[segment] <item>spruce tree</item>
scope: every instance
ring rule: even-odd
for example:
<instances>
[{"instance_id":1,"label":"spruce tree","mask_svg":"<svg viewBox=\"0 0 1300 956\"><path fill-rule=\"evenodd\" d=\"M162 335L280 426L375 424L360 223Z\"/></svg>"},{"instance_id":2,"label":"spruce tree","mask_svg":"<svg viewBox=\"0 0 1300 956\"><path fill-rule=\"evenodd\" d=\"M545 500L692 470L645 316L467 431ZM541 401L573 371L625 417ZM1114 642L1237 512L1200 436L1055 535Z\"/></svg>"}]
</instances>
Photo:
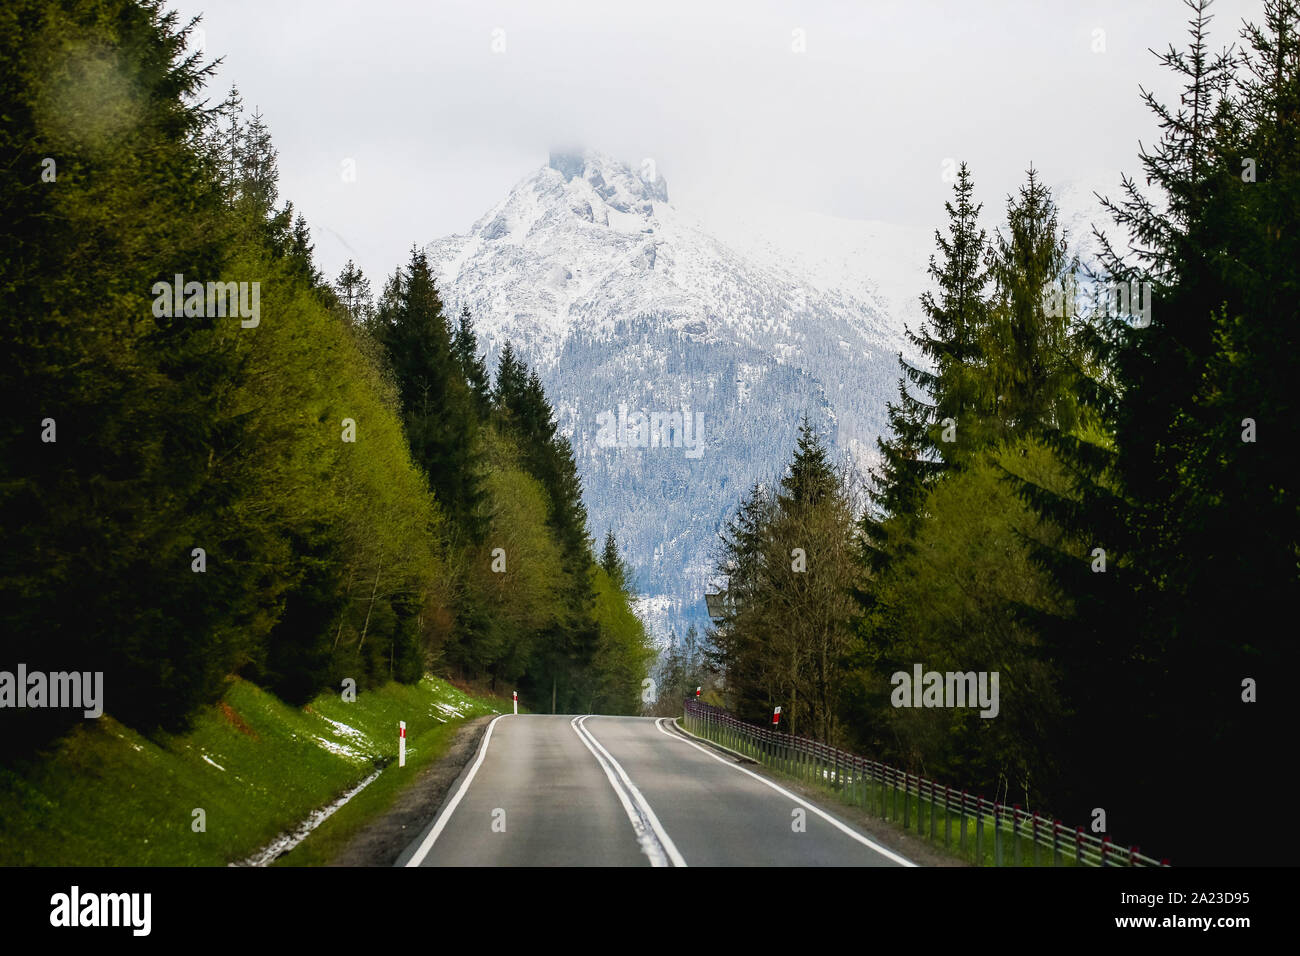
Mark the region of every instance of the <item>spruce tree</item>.
<instances>
[{"instance_id":1,"label":"spruce tree","mask_svg":"<svg viewBox=\"0 0 1300 956\"><path fill-rule=\"evenodd\" d=\"M350 258L337 276L334 288L349 322L361 325L366 324L373 310L373 300L370 281Z\"/></svg>"},{"instance_id":2,"label":"spruce tree","mask_svg":"<svg viewBox=\"0 0 1300 956\"><path fill-rule=\"evenodd\" d=\"M998 232L992 248L991 268L995 289L984 351L989 361L975 374L974 395L992 426L991 438L1030 434L1043 427L1069 431L1078 423L1074 386L1079 364L1071 334L1070 309L1049 307L1049 290L1068 286L1078 266L1067 254L1067 238L1060 233L1056 207L1050 192L1031 165L1024 186L1007 203L1007 233Z\"/></svg>"},{"instance_id":3,"label":"spruce tree","mask_svg":"<svg viewBox=\"0 0 1300 956\"><path fill-rule=\"evenodd\" d=\"M491 389L485 361L478 351L478 342L473 328L472 319L468 306L464 306L460 314L459 319L453 338L452 347L464 379L470 390L474 407L480 421L486 422L490 416L492 400Z\"/></svg>"},{"instance_id":4,"label":"spruce tree","mask_svg":"<svg viewBox=\"0 0 1300 956\"><path fill-rule=\"evenodd\" d=\"M974 202L974 183L966 162L961 163L954 187L954 200L944 202L949 221L947 237L936 229L935 240L941 259L930 258L928 273L937 286L937 293L928 290L920 297L926 320L918 333L906 332L912 343L931 363L931 368L920 368L897 356L903 375L898 384L898 401L886 403L888 434L877 439L879 462L871 472L870 507L861 521L865 560L877 571L883 570L889 555L904 545L925 493L945 470L969 455L984 433L985 409L977 389L977 376L988 363L983 355L988 323L988 304L985 290L991 277L986 263L988 240L977 219L983 206ZM919 390L919 396L909 392L909 384Z\"/></svg>"},{"instance_id":5,"label":"spruce tree","mask_svg":"<svg viewBox=\"0 0 1300 956\"><path fill-rule=\"evenodd\" d=\"M929 361L933 370L915 367L899 358L908 381L919 388L926 399L913 399L902 389L901 404L909 423L926 423L925 459L935 467L917 469L922 483L927 485L941 467L959 460L975 446L985 408L978 389L978 372L988 364L984 352L989 307L986 292L991 276L986 260L990 245L977 221L983 205L973 202L974 184L966 162L960 165L954 187L955 201L944 202L949 219L948 237L936 229L935 240L943 260L937 262L932 254L927 270L939 293L927 290L920 297L926 320L919 334L907 333L911 342ZM949 420L954 424L955 441L948 441L944 434Z\"/></svg>"},{"instance_id":6,"label":"spruce tree","mask_svg":"<svg viewBox=\"0 0 1300 956\"><path fill-rule=\"evenodd\" d=\"M618 589L625 591L628 587L627 574L628 569L620 554L612 529L607 531L599 563Z\"/></svg>"}]
</instances>

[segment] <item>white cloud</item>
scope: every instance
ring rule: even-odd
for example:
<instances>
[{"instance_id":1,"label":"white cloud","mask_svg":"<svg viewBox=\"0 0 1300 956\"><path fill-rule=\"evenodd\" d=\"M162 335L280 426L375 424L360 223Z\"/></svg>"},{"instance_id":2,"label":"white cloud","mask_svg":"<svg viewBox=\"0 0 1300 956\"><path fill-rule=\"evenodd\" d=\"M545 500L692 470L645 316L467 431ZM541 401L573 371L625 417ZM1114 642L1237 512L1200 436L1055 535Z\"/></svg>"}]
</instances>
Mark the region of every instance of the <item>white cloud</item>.
<instances>
[{"instance_id":1,"label":"white cloud","mask_svg":"<svg viewBox=\"0 0 1300 956\"><path fill-rule=\"evenodd\" d=\"M320 265L331 277L351 254L376 287L413 245L465 229L519 179L543 163L552 144L583 144L636 164L652 156L676 203L703 211L738 204L780 204L811 212L934 228L949 188L939 175L946 156L970 161L985 207L998 207L1032 160L1050 181L1096 181L1097 170L1137 171L1137 141L1157 138L1152 120L1138 100L1140 83L1168 97L1169 79L1148 50L1184 44L1186 9L1180 2L981 3L859 2L782 3L657 0L653 3L565 2L356 2L269 3L264 0L225 0L218 6L187 0L175 5L184 16L203 12L209 56L226 56L215 93L233 83L266 115L280 152L281 190L314 226ZM1259 19L1259 1L1218 0L1213 46L1234 41L1242 16ZM355 159L356 182L343 183L340 164ZM791 52L795 28L805 31L806 53ZM1092 52L1097 29L1105 30L1105 53ZM492 52L495 29L504 30L505 51Z\"/></svg>"}]
</instances>

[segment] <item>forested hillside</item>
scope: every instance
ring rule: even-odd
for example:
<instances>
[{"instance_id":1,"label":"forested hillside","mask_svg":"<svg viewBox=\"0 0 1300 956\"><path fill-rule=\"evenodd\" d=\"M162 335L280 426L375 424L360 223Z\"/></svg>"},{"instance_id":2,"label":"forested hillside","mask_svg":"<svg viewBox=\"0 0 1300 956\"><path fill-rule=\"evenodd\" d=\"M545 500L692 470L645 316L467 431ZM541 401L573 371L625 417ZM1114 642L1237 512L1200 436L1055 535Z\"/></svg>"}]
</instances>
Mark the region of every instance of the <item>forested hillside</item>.
<instances>
[{"instance_id":1,"label":"forested hillside","mask_svg":"<svg viewBox=\"0 0 1300 956\"><path fill-rule=\"evenodd\" d=\"M103 671L106 712L138 730L182 728L238 674L297 704L325 689L451 674L522 692L534 709L636 711L651 652L624 587L594 557L574 460L535 374L506 354L490 382L468 315L448 315L422 252L396 267L377 296L351 263L334 282L319 273L305 220L278 192L277 155L266 120L237 95L213 96L217 64L187 52L188 24L156 2L17 0L0 10L0 249L0 405L0 607L5 667L23 662L30 671ZM30 707L6 712L5 750L30 750L66 730L81 711Z\"/></svg>"}]
</instances>

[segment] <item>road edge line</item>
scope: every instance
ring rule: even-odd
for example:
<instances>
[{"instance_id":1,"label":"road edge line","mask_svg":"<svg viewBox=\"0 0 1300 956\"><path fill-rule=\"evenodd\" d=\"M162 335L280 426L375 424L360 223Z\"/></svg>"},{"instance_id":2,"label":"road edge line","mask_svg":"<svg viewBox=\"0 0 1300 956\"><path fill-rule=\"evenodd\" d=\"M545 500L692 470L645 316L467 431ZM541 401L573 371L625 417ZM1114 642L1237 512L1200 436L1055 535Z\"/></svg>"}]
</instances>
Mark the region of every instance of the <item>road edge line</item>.
<instances>
[{"instance_id":1,"label":"road edge line","mask_svg":"<svg viewBox=\"0 0 1300 956\"><path fill-rule=\"evenodd\" d=\"M440 810L432 825L430 830L411 857L399 865L406 867L418 867L424 862L441 832L459 804L485 758L495 724L503 717L513 715L499 714L488 725L477 757L450 801Z\"/></svg>"},{"instance_id":2,"label":"road edge line","mask_svg":"<svg viewBox=\"0 0 1300 956\"><path fill-rule=\"evenodd\" d=\"M876 843L814 804L780 786L774 782L746 768L730 762L685 737L673 734L663 728L661 721L672 720L676 728L680 729L676 723L676 718L655 718L655 726L664 735L693 747L711 758L753 778L811 811L858 842L904 867L917 868L918 864L883 846Z\"/></svg>"}]
</instances>

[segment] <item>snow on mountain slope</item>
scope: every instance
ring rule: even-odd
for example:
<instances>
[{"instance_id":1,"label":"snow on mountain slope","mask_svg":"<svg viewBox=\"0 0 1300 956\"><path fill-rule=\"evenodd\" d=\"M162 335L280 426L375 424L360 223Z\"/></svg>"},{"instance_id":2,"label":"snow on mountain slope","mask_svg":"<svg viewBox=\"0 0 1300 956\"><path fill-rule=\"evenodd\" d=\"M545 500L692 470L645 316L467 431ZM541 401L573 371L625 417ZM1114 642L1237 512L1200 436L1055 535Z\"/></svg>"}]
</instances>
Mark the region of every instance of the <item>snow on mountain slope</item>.
<instances>
[{"instance_id":1,"label":"snow on mountain slope","mask_svg":"<svg viewBox=\"0 0 1300 956\"><path fill-rule=\"evenodd\" d=\"M806 414L826 432L835 450L861 468L871 463L898 376L897 354L919 361L903 334L904 322L915 332L923 321L918 298L930 285L927 269L936 227L946 228L941 207L931 228L823 216L754 205L703 221L671 204L666 182L595 152L553 153L548 164L521 181L465 234L446 237L427 246L444 298L454 310L468 304L492 368L506 340L538 371L557 411L560 428L574 443L594 535L612 527L639 575L640 611L662 636L669 625L706 624L702 593L712 582L717 532L753 483L775 477L791 453L799 420ZM1062 222L1086 259L1092 252L1088 225L1108 221L1091 192L1117 193L1118 175L1056 184ZM1003 219L1006 197L981 197L989 236Z\"/></svg>"},{"instance_id":2,"label":"snow on mountain slope","mask_svg":"<svg viewBox=\"0 0 1300 956\"><path fill-rule=\"evenodd\" d=\"M469 305L492 368L506 340L537 370L556 408L560 429L573 440L594 535L612 527L638 572L644 607L656 623L704 620L703 592L711 576L717 531L752 483L776 476L792 449L798 424L805 413L824 430L837 450L863 465L870 461L896 380L902 325L890 312L914 277L895 269L887 247L900 246L882 230L877 246L850 249L838 268L863 275L855 284L755 243L742 254L670 202L666 183L594 152L552 154L549 164L517 184L465 234L438 239L427 247L444 298L452 308ZM865 275L873 254L892 270L883 287ZM651 435L648 421L637 428L637 412L667 421ZM696 416L702 416L700 448L688 448Z\"/></svg>"}]
</instances>

